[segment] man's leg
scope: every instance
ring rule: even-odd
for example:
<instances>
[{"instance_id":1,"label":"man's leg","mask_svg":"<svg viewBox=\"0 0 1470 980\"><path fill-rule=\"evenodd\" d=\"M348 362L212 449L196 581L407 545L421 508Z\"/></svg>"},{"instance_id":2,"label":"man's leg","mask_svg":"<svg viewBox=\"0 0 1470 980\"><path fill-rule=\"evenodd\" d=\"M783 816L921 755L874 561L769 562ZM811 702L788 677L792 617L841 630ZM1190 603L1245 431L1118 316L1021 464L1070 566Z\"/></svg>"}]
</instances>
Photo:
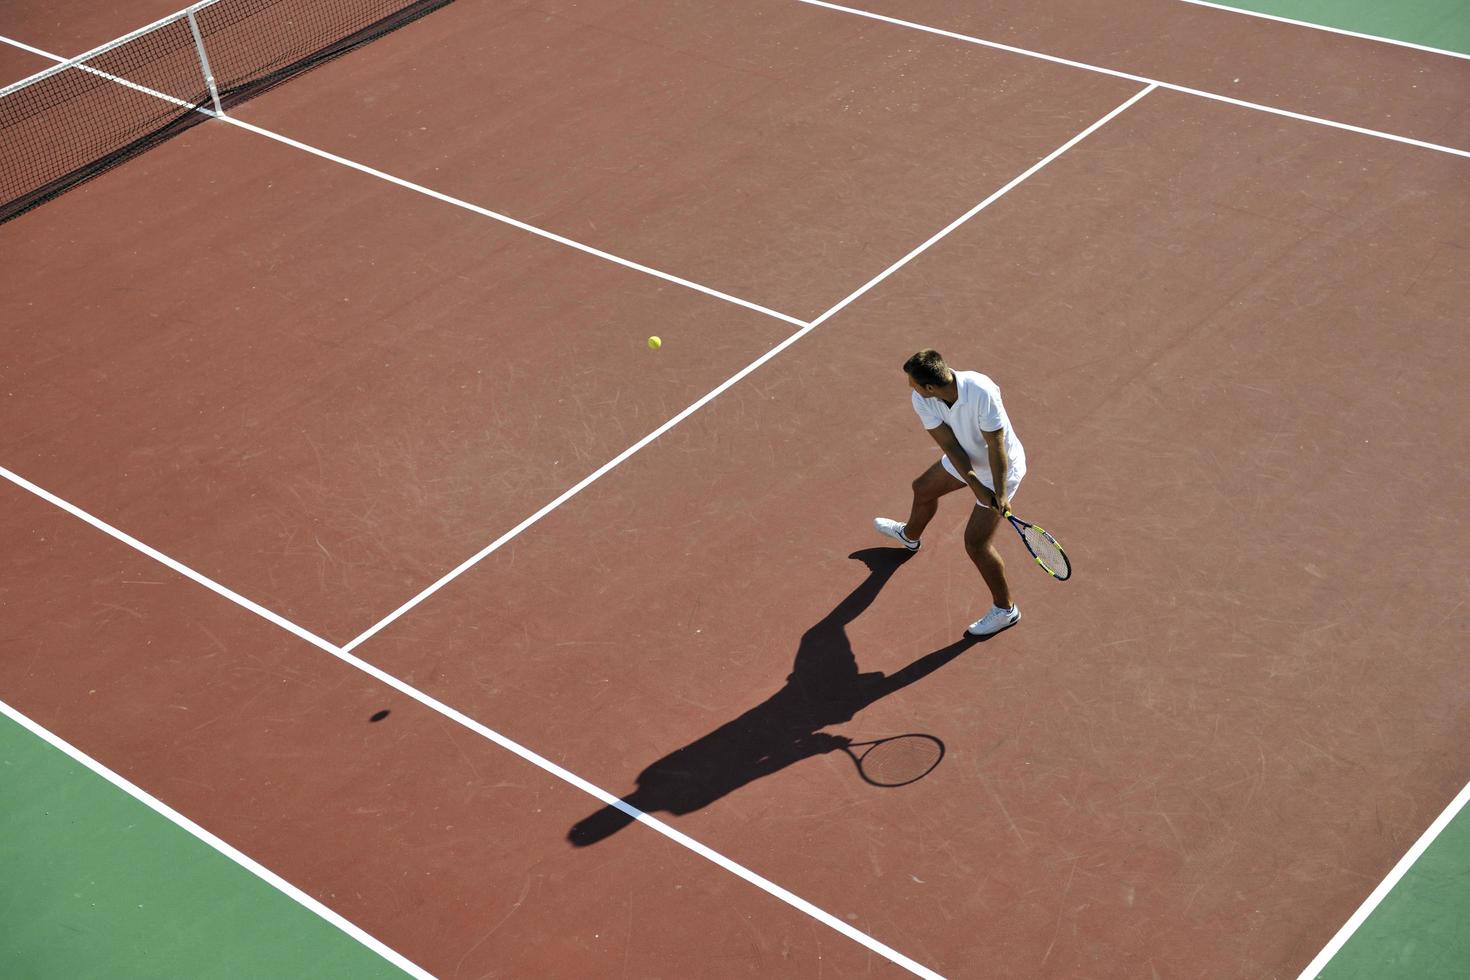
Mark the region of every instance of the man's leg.
<instances>
[{"instance_id":1,"label":"man's leg","mask_svg":"<svg viewBox=\"0 0 1470 980\"><path fill-rule=\"evenodd\" d=\"M1012 605L1011 597L1005 575L1004 563L993 542L993 536L1002 516L991 507L974 506L965 530L965 543L967 552L990 589L995 606L1001 609L1010 609Z\"/></svg>"},{"instance_id":2,"label":"man's leg","mask_svg":"<svg viewBox=\"0 0 1470 980\"><path fill-rule=\"evenodd\" d=\"M937 461L912 482L913 500L910 516L904 527L904 532L909 539L918 541L924 530L937 512L939 498L956 490L964 488L965 484L948 473L941 462Z\"/></svg>"},{"instance_id":3,"label":"man's leg","mask_svg":"<svg viewBox=\"0 0 1470 980\"><path fill-rule=\"evenodd\" d=\"M1015 624L1020 619L1020 610L1013 605L1004 573L1004 563L993 543L993 534L1001 519L1000 513L990 507L974 506L966 527L965 538L967 552L990 588L994 605L984 616L967 627L966 633L971 636L980 637L992 635Z\"/></svg>"}]
</instances>

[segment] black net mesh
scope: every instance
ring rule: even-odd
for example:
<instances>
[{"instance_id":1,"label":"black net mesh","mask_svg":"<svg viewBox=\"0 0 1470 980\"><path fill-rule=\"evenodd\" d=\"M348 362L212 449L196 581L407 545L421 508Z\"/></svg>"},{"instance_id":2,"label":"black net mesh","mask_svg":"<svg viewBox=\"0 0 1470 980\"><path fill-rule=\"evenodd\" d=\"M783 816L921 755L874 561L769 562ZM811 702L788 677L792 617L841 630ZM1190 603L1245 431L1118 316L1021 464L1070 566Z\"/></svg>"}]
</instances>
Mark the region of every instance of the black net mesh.
<instances>
[{"instance_id":1,"label":"black net mesh","mask_svg":"<svg viewBox=\"0 0 1470 980\"><path fill-rule=\"evenodd\" d=\"M0 91L0 222L6 221L209 117L213 105L189 20L182 12L135 36L104 47ZM451 0L220 0L192 8L222 103L226 109L308 69L448 4Z\"/></svg>"}]
</instances>

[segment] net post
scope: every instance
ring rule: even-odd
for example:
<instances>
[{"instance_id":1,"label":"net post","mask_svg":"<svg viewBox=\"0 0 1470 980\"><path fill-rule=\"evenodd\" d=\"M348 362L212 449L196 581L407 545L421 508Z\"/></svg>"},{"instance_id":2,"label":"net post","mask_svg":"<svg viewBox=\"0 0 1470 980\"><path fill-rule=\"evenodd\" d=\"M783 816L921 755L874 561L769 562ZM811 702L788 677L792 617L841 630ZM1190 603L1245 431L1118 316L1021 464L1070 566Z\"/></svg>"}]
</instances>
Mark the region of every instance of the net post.
<instances>
[{"instance_id":1,"label":"net post","mask_svg":"<svg viewBox=\"0 0 1470 980\"><path fill-rule=\"evenodd\" d=\"M195 15L194 8L190 7L186 11L187 17L195 43L201 66L213 103L216 115L223 116L224 112L219 97L214 77L211 70Z\"/></svg>"}]
</instances>

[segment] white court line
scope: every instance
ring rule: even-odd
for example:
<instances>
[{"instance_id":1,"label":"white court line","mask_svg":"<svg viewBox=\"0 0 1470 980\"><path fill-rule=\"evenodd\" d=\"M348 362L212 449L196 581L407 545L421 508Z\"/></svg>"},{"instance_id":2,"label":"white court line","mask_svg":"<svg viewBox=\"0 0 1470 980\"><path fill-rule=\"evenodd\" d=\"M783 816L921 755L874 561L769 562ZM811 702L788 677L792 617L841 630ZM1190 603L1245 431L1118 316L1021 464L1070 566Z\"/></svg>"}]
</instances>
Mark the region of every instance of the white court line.
<instances>
[{"instance_id":1,"label":"white court line","mask_svg":"<svg viewBox=\"0 0 1470 980\"><path fill-rule=\"evenodd\" d=\"M187 832L200 841L278 890L403 971L420 980L433 980L432 975L337 913L196 823L81 751L3 701L0 701L0 713L13 721Z\"/></svg>"},{"instance_id":2,"label":"white court line","mask_svg":"<svg viewBox=\"0 0 1470 980\"><path fill-rule=\"evenodd\" d=\"M189 10L197 10L211 5L219 0L208 0L188 8L171 13L149 24L106 42L71 58L62 57L5 36L0 36L0 41L59 63L32 75L0 88L0 96L26 87L64 68L67 63L90 59L138 38L186 16Z\"/></svg>"},{"instance_id":3,"label":"white court line","mask_svg":"<svg viewBox=\"0 0 1470 980\"><path fill-rule=\"evenodd\" d=\"M831 309L816 322L809 323L639 265L288 138L228 116L216 117L242 128L362 172L589 253L797 325L799 330L511 530L343 648L339 648L200 574L1 466L0 475L192 580L302 638L383 683L631 817L918 976L937 979L939 975L817 907L565 769L353 655L352 650L499 547L683 420L867 291L938 240L1147 93L1145 89L1076 136Z\"/></svg>"},{"instance_id":4,"label":"white court line","mask_svg":"<svg viewBox=\"0 0 1470 980\"><path fill-rule=\"evenodd\" d=\"M0 43L4 43L23 50L29 53L58 62L64 62L72 59L66 59L47 51L35 47L4 35L0 35ZM34 81L38 77L54 70L55 66L51 66L41 71L6 85L4 89L14 89L26 86Z\"/></svg>"},{"instance_id":5,"label":"white court line","mask_svg":"<svg viewBox=\"0 0 1470 980\"><path fill-rule=\"evenodd\" d=\"M147 87L88 65L62 62L0 91L0 98L4 98L13 91L19 90L37 82L44 76L49 76L63 70L77 70L106 79L125 87L184 109L190 109L212 118L221 118L222 114L207 108ZM59 60L59 56L20 44L0 35L0 41L15 44L41 56Z\"/></svg>"},{"instance_id":6,"label":"white court line","mask_svg":"<svg viewBox=\"0 0 1470 980\"><path fill-rule=\"evenodd\" d=\"M350 652L414 608L465 572L632 456L809 332L814 328L815 323L803 323L800 329L629 447L460 564L343 647L344 651Z\"/></svg>"},{"instance_id":7,"label":"white court line","mask_svg":"<svg viewBox=\"0 0 1470 980\"><path fill-rule=\"evenodd\" d=\"M586 477L552 501L476 553L342 648L350 652L392 623L630 457L857 299L935 243L1017 186L1153 90L1153 85L1137 93L1083 130L903 257L877 276L809 323L802 323L800 329Z\"/></svg>"},{"instance_id":8,"label":"white court line","mask_svg":"<svg viewBox=\"0 0 1470 980\"><path fill-rule=\"evenodd\" d=\"M103 532L223 597L321 649L328 652L336 652L334 645L258 604L221 585L131 536L115 528L85 511L0 465L0 477L65 511Z\"/></svg>"},{"instance_id":9,"label":"white court line","mask_svg":"<svg viewBox=\"0 0 1470 980\"><path fill-rule=\"evenodd\" d=\"M1470 151L1442 145L1234 98L1113 69L1106 68L913 22L874 13L821 0L795 0L802 3L964 42L1149 85L1257 111L1463 157L1470 158Z\"/></svg>"},{"instance_id":10,"label":"white court line","mask_svg":"<svg viewBox=\"0 0 1470 980\"><path fill-rule=\"evenodd\" d=\"M892 265L866 284L813 321L813 326L818 325L844 308L895 272L972 217L988 207L1015 187L1029 178L1082 140L1153 91L1158 86L1151 84L1135 94L988 197Z\"/></svg>"},{"instance_id":11,"label":"white court line","mask_svg":"<svg viewBox=\"0 0 1470 980\"><path fill-rule=\"evenodd\" d=\"M337 163L621 265L791 323L802 329L611 461L342 649L202 576L1 467L1 475L217 593L336 656L343 661L630 816L920 976L938 976L819 909L588 782L358 658L348 652L544 516L846 306L1156 87L1164 88L1304 121L1464 156L1469 152L1274 108L921 25L816 0L800 0L810 4L997 49L1135 81L1148 86L813 321L806 322L582 244L231 117L221 117L236 126ZM68 60L6 38L0 39L60 63Z\"/></svg>"},{"instance_id":12,"label":"white court line","mask_svg":"<svg viewBox=\"0 0 1470 980\"><path fill-rule=\"evenodd\" d=\"M651 829L829 927L915 975L930 980L944 980L938 974L816 906L687 835L629 805L616 796L373 665L325 641L216 583L1 466L0 476L75 515L101 531L226 598L305 639L354 668L602 802L616 808ZM196 825L159 802L154 808L194 834ZM262 878L286 890L291 887L262 868L259 873ZM236 853L221 841L217 849L232 856ZM138 796L152 806L151 797Z\"/></svg>"},{"instance_id":13,"label":"white court line","mask_svg":"<svg viewBox=\"0 0 1470 980\"><path fill-rule=\"evenodd\" d=\"M1382 36L1358 32L1318 23L1309 22L1203 0L1179 0L1197 6L1284 23L1295 26L1323 31L1331 33L1460 59L1470 60L1470 55L1461 52L1433 47Z\"/></svg>"},{"instance_id":14,"label":"white court line","mask_svg":"<svg viewBox=\"0 0 1470 980\"><path fill-rule=\"evenodd\" d=\"M535 235L622 266L786 322L803 328L807 323L794 317L612 254L518 220L312 146L227 115L218 118L222 121L346 167L522 230Z\"/></svg>"},{"instance_id":15,"label":"white court line","mask_svg":"<svg viewBox=\"0 0 1470 980\"><path fill-rule=\"evenodd\" d=\"M272 140L398 186L511 226L537 236L616 264L800 327L806 325L805 321L755 303L635 262L482 207L249 123L227 114L217 114L206 107L192 104L152 90L86 65L76 65L78 69L97 75L155 97L195 111ZM49 52L23 45L1 36L0 40L16 44L36 54L62 63L32 78L63 68L68 60Z\"/></svg>"},{"instance_id":16,"label":"white court line","mask_svg":"<svg viewBox=\"0 0 1470 980\"><path fill-rule=\"evenodd\" d=\"M213 581L7 469L0 466L0 476L76 516L109 535L235 603L306 640L340 660L505 749L623 813L918 976L938 979L938 974L692 838L629 805L617 797L352 654L351 650L404 614L454 578L657 438L873 287L944 236L1151 91L1152 87L1142 90L1058 148L882 273L824 313L816 322L800 324L800 329L500 538L342 649Z\"/></svg>"},{"instance_id":17,"label":"white court line","mask_svg":"<svg viewBox=\"0 0 1470 980\"><path fill-rule=\"evenodd\" d=\"M1323 949L1299 975L1299 980L1311 980L1319 974L1418 859L1470 801L1470 784L1467 784L1428 828Z\"/></svg>"}]
</instances>

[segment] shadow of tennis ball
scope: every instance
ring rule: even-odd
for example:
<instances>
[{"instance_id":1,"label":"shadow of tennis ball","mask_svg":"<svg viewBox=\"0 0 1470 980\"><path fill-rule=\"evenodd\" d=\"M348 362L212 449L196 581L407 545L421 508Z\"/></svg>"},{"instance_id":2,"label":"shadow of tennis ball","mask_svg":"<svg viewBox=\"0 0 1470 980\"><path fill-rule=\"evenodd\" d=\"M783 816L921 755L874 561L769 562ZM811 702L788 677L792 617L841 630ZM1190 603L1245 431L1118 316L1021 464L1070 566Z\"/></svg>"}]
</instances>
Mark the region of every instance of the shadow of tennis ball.
<instances>
[{"instance_id":1,"label":"shadow of tennis ball","mask_svg":"<svg viewBox=\"0 0 1470 980\"><path fill-rule=\"evenodd\" d=\"M378 722L386 718L391 712L387 709L383 709L373 714L369 720L372 724Z\"/></svg>"}]
</instances>

